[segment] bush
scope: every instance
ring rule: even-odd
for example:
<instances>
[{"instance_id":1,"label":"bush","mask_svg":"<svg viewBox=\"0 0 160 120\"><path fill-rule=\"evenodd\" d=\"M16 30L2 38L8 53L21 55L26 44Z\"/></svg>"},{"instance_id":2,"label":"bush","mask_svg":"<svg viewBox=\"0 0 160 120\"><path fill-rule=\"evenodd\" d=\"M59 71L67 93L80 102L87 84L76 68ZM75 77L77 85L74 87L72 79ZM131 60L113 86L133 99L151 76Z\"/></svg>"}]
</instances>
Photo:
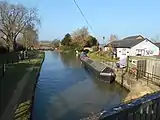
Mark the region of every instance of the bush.
<instances>
[{"instance_id":1,"label":"bush","mask_svg":"<svg viewBox=\"0 0 160 120\"><path fill-rule=\"evenodd\" d=\"M73 43L69 46L61 46L60 49L62 52L75 52L77 49L77 51L81 51L82 49L82 47L76 43Z\"/></svg>"},{"instance_id":2,"label":"bush","mask_svg":"<svg viewBox=\"0 0 160 120\"><path fill-rule=\"evenodd\" d=\"M18 43L17 44L15 51L24 51L25 49L26 48L22 45Z\"/></svg>"},{"instance_id":3,"label":"bush","mask_svg":"<svg viewBox=\"0 0 160 120\"><path fill-rule=\"evenodd\" d=\"M97 46L93 46L92 48L94 52L99 50L99 47Z\"/></svg>"},{"instance_id":4,"label":"bush","mask_svg":"<svg viewBox=\"0 0 160 120\"><path fill-rule=\"evenodd\" d=\"M0 46L0 54L7 53L8 51L6 47L2 46Z\"/></svg>"}]
</instances>

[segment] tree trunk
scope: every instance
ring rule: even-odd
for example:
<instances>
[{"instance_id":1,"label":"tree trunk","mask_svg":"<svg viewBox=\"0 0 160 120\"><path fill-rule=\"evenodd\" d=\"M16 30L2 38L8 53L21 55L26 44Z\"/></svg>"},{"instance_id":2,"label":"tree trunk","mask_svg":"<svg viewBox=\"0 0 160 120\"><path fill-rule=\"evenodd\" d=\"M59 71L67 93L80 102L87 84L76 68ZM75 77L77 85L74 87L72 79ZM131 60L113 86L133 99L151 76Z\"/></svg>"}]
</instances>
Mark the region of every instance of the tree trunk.
<instances>
[{"instance_id":1,"label":"tree trunk","mask_svg":"<svg viewBox=\"0 0 160 120\"><path fill-rule=\"evenodd\" d=\"M15 38L13 41L13 50L15 51L17 47L17 44Z\"/></svg>"},{"instance_id":2,"label":"tree trunk","mask_svg":"<svg viewBox=\"0 0 160 120\"><path fill-rule=\"evenodd\" d=\"M10 52L10 48L7 44L7 51Z\"/></svg>"}]
</instances>

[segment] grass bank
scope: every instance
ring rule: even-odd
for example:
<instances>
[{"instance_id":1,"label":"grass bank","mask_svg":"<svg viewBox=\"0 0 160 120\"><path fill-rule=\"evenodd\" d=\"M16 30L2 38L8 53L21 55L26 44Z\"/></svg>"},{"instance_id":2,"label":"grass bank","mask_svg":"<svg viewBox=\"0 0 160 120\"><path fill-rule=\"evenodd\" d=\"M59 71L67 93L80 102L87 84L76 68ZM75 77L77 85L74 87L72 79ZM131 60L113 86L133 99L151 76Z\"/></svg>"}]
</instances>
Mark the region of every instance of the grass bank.
<instances>
[{"instance_id":1,"label":"grass bank","mask_svg":"<svg viewBox=\"0 0 160 120\"><path fill-rule=\"evenodd\" d=\"M105 54L106 53L93 52L89 52L88 55L91 59L97 61L102 62L100 61L107 62L116 62L119 61L114 58L113 59Z\"/></svg>"},{"instance_id":2,"label":"grass bank","mask_svg":"<svg viewBox=\"0 0 160 120\"><path fill-rule=\"evenodd\" d=\"M36 51L30 51L28 54L28 59L17 62L12 64L12 63L6 65L6 70L4 75L0 80L0 104L1 108L0 111L0 115L2 119L13 119L11 118L18 119L24 119L23 116L25 116L25 118L29 118L30 114L29 112L31 107L32 98L34 94L34 87L36 83L37 79L44 57L44 52Z\"/></svg>"}]
</instances>

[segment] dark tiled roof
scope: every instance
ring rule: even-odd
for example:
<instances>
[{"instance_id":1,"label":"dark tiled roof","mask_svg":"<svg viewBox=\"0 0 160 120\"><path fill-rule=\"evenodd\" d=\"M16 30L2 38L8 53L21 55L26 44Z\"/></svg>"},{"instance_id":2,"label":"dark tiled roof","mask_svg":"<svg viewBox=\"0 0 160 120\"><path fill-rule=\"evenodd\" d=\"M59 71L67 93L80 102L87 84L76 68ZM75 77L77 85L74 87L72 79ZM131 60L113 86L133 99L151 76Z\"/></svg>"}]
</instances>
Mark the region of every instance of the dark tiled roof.
<instances>
[{"instance_id":1,"label":"dark tiled roof","mask_svg":"<svg viewBox=\"0 0 160 120\"><path fill-rule=\"evenodd\" d=\"M106 45L107 46L109 46L109 44L113 47L118 48L116 47L125 48L130 48L138 44L144 40L146 39L139 35L137 36L133 36L127 37L123 39L118 41L114 41Z\"/></svg>"},{"instance_id":2,"label":"dark tiled roof","mask_svg":"<svg viewBox=\"0 0 160 120\"><path fill-rule=\"evenodd\" d=\"M138 39L136 40L143 39L144 39L144 37L140 35L135 35L137 36L130 36L123 39L124 40L129 40L133 39L135 40Z\"/></svg>"},{"instance_id":3,"label":"dark tiled roof","mask_svg":"<svg viewBox=\"0 0 160 120\"><path fill-rule=\"evenodd\" d=\"M154 43L156 46L160 48L160 42L158 43Z\"/></svg>"}]
</instances>

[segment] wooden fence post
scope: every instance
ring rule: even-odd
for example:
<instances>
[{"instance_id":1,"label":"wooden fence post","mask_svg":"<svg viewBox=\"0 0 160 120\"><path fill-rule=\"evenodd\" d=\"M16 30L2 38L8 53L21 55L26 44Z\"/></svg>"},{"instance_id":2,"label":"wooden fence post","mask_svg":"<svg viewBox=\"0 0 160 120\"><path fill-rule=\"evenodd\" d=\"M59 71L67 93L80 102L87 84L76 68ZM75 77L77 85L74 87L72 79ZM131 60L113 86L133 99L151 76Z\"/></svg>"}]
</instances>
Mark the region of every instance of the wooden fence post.
<instances>
[{"instance_id":1,"label":"wooden fence post","mask_svg":"<svg viewBox=\"0 0 160 120\"><path fill-rule=\"evenodd\" d=\"M149 77L149 72L148 74L147 85L148 87Z\"/></svg>"},{"instance_id":2,"label":"wooden fence post","mask_svg":"<svg viewBox=\"0 0 160 120\"><path fill-rule=\"evenodd\" d=\"M138 77L139 71L138 68L136 72L136 78L138 82Z\"/></svg>"},{"instance_id":3,"label":"wooden fence post","mask_svg":"<svg viewBox=\"0 0 160 120\"><path fill-rule=\"evenodd\" d=\"M129 64L129 56L127 56L127 61L126 72L128 72Z\"/></svg>"},{"instance_id":4,"label":"wooden fence post","mask_svg":"<svg viewBox=\"0 0 160 120\"><path fill-rule=\"evenodd\" d=\"M154 70L154 66L153 64L152 71L152 83L154 79L153 78Z\"/></svg>"}]
</instances>

